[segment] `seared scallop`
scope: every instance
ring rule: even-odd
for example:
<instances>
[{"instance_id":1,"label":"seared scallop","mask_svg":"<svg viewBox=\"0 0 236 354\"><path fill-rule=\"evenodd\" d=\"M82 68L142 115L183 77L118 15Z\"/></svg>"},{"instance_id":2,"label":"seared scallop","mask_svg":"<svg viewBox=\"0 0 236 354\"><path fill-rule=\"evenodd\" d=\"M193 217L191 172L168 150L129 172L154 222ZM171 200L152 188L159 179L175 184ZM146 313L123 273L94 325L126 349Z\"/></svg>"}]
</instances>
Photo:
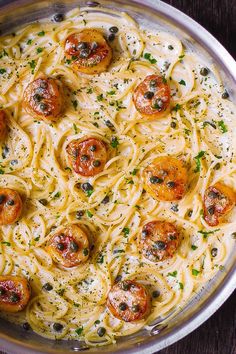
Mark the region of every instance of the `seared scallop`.
<instances>
[{"instance_id":1,"label":"seared scallop","mask_svg":"<svg viewBox=\"0 0 236 354\"><path fill-rule=\"evenodd\" d=\"M7 126L6 119L6 115L4 111L2 110L0 110L0 140L3 140L6 134Z\"/></svg>"},{"instance_id":2,"label":"seared scallop","mask_svg":"<svg viewBox=\"0 0 236 354\"><path fill-rule=\"evenodd\" d=\"M182 199L186 191L188 178L187 174L187 170L182 161L176 158L168 156L163 156L158 158L157 158L149 165L144 169L143 174L144 187L155 199L163 201L173 201Z\"/></svg>"},{"instance_id":3,"label":"seared scallop","mask_svg":"<svg viewBox=\"0 0 236 354\"><path fill-rule=\"evenodd\" d=\"M83 176L93 176L99 173L103 170L108 158L107 149L106 144L100 139L92 137L83 140L74 140L68 144L66 150L68 154L69 160L74 171L79 174Z\"/></svg>"},{"instance_id":4,"label":"seared scallop","mask_svg":"<svg viewBox=\"0 0 236 354\"><path fill-rule=\"evenodd\" d=\"M169 112L170 104L170 89L166 81L162 76L158 75L150 75L145 78L136 88L133 95L133 100L136 108L139 113L144 117L151 120L161 118Z\"/></svg>"},{"instance_id":5,"label":"seared scallop","mask_svg":"<svg viewBox=\"0 0 236 354\"><path fill-rule=\"evenodd\" d=\"M89 256L89 243L88 238L85 232L77 225L72 224L65 227L61 230L53 235L49 240L46 248L49 253L52 257L55 263L67 268L74 267L86 262Z\"/></svg>"},{"instance_id":6,"label":"seared scallop","mask_svg":"<svg viewBox=\"0 0 236 354\"><path fill-rule=\"evenodd\" d=\"M119 282L113 286L108 294L107 305L112 314L117 318L127 322L137 321L147 317L150 312L151 306L151 301L150 296L145 287L139 283L135 281L129 280Z\"/></svg>"},{"instance_id":7,"label":"seared scallop","mask_svg":"<svg viewBox=\"0 0 236 354\"><path fill-rule=\"evenodd\" d=\"M0 225L6 225L15 223L19 218L21 214L22 210L22 201L20 196L18 192L14 190L7 188L0 188Z\"/></svg>"},{"instance_id":8,"label":"seared scallop","mask_svg":"<svg viewBox=\"0 0 236 354\"><path fill-rule=\"evenodd\" d=\"M179 238L179 233L175 225L166 221L162 221L157 220L146 223L143 228L140 239L139 246L143 256L153 262L162 261L166 259L170 258L175 254L180 242Z\"/></svg>"},{"instance_id":9,"label":"seared scallop","mask_svg":"<svg viewBox=\"0 0 236 354\"><path fill-rule=\"evenodd\" d=\"M213 226L218 225L221 220L226 214L230 212L235 205L236 199L236 194L234 190L228 186L227 186L220 182L219 182L214 185L209 187L206 191L204 197L204 218L208 225Z\"/></svg>"},{"instance_id":10,"label":"seared scallop","mask_svg":"<svg viewBox=\"0 0 236 354\"><path fill-rule=\"evenodd\" d=\"M72 62L72 66L74 70L88 74L96 74L101 72L106 71L112 59L112 49L108 44L101 31L94 29L86 29L76 33L74 33L68 36L65 43L65 52L66 58Z\"/></svg>"},{"instance_id":11,"label":"seared scallop","mask_svg":"<svg viewBox=\"0 0 236 354\"><path fill-rule=\"evenodd\" d=\"M38 78L29 84L26 88L24 92L23 99L23 106L27 113L32 116L36 118L41 119L48 121L56 121L60 115L62 111L63 105L63 99L62 90L59 81L53 78Z\"/></svg>"},{"instance_id":12,"label":"seared scallop","mask_svg":"<svg viewBox=\"0 0 236 354\"><path fill-rule=\"evenodd\" d=\"M31 291L29 283L26 278L18 276L2 275L0 277L0 310L8 312L18 312L24 309L30 299Z\"/></svg>"}]
</instances>

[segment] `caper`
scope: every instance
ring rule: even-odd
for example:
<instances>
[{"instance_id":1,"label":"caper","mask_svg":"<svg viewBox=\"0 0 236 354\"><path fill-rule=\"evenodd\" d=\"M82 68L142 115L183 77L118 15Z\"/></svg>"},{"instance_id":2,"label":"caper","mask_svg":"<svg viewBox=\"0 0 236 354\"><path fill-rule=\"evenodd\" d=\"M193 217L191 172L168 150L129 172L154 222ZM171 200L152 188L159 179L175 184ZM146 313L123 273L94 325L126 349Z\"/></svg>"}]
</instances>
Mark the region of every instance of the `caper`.
<instances>
[{"instance_id":1,"label":"caper","mask_svg":"<svg viewBox=\"0 0 236 354\"><path fill-rule=\"evenodd\" d=\"M90 152L91 150L92 152L96 151L97 148L96 145L92 145L90 148Z\"/></svg>"},{"instance_id":2,"label":"caper","mask_svg":"<svg viewBox=\"0 0 236 354\"><path fill-rule=\"evenodd\" d=\"M75 241L71 241L70 244L70 250L73 252L77 252L79 248L77 243Z\"/></svg>"},{"instance_id":3,"label":"caper","mask_svg":"<svg viewBox=\"0 0 236 354\"><path fill-rule=\"evenodd\" d=\"M82 190L85 191L93 190L93 188L91 184L87 182L85 184L84 182L81 186Z\"/></svg>"},{"instance_id":4,"label":"caper","mask_svg":"<svg viewBox=\"0 0 236 354\"><path fill-rule=\"evenodd\" d=\"M210 206L207 210L210 215L213 215L215 210L214 206Z\"/></svg>"},{"instance_id":5,"label":"caper","mask_svg":"<svg viewBox=\"0 0 236 354\"><path fill-rule=\"evenodd\" d=\"M7 202L7 203L9 206L13 206L15 203L13 199L9 199Z\"/></svg>"},{"instance_id":6,"label":"caper","mask_svg":"<svg viewBox=\"0 0 236 354\"><path fill-rule=\"evenodd\" d=\"M148 231L146 230L142 230L142 237L144 238L148 235Z\"/></svg>"},{"instance_id":7,"label":"caper","mask_svg":"<svg viewBox=\"0 0 236 354\"><path fill-rule=\"evenodd\" d=\"M63 325L59 323L54 323L53 325L53 329L57 332L61 331L63 329Z\"/></svg>"},{"instance_id":8,"label":"caper","mask_svg":"<svg viewBox=\"0 0 236 354\"><path fill-rule=\"evenodd\" d=\"M91 50L94 51L99 47L97 46L99 46L97 42L95 42L95 41L91 43Z\"/></svg>"},{"instance_id":9,"label":"caper","mask_svg":"<svg viewBox=\"0 0 236 354\"><path fill-rule=\"evenodd\" d=\"M173 181L169 181L168 183L167 181L167 186L170 188L174 188L175 186L175 182Z\"/></svg>"},{"instance_id":10,"label":"caper","mask_svg":"<svg viewBox=\"0 0 236 354\"><path fill-rule=\"evenodd\" d=\"M144 98L147 99L152 99L154 97L154 93L150 91L148 91L144 93Z\"/></svg>"},{"instance_id":11,"label":"caper","mask_svg":"<svg viewBox=\"0 0 236 354\"><path fill-rule=\"evenodd\" d=\"M156 176L151 176L150 179L150 183L155 184L159 184L163 183L163 179L160 178Z\"/></svg>"},{"instance_id":12,"label":"caper","mask_svg":"<svg viewBox=\"0 0 236 354\"><path fill-rule=\"evenodd\" d=\"M84 211L80 210L82 211L77 211L76 214L76 219L80 220L84 214Z\"/></svg>"},{"instance_id":13,"label":"caper","mask_svg":"<svg viewBox=\"0 0 236 354\"><path fill-rule=\"evenodd\" d=\"M16 303L17 302L20 300L20 297L17 293L13 292L10 297L10 302Z\"/></svg>"},{"instance_id":14,"label":"caper","mask_svg":"<svg viewBox=\"0 0 236 354\"><path fill-rule=\"evenodd\" d=\"M97 333L99 337L103 337L105 335L106 331L107 330L103 327L99 327L101 328L98 328Z\"/></svg>"},{"instance_id":15,"label":"caper","mask_svg":"<svg viewBox=\"0 0 236 354\"><path fill-rule=\"evenodd\" d=\"M168 45L168 49L171 50L175 49L174 48L172 45Z\"/></svg>"},{"instance_id":16,"label":"caper","mask_svg":"<svg viewBox=\"0 0 236 354\"><path fill-rule=\"evenodd\" d=\"M117 33L119 31L118 27L114 26L113 26L109 28L109 31L112 33Z\"/></svg>"},{"instance_id":17,"label":"caper","mask_svg":"<svg viewBox=\"0 0 236 354\"><path fill-rule=\"evenodd\" d=\"M24 322L26 323L23 323L22 328L26 331L30 330L30 326L28 322Z\"/></svg>"},{"instance_id":18,"label":"caper","mask_svg":"<svg viewBox=\"0 0 236 354\"><path fill-rule=\"evenodd\" d=\"M89 57L90 51L87 49L82 49L80 52L79 56L81 57L79 58L85 59Z\"/></svg>"},{"instance_id":19,"label":"caper","mask_svg":"<svg viewBox=\"0 0 236 354\"><path fill-rule=\"evenodd\" d=\"M82 155L80 159L82 160L80 161L88 161L89 160L89 156L87 155Z\"/></svg>"},{"instance_id":20,"label":"caper","mask_svg":"<svg viewBox=\"0 0 236 354\"><path fill-rule=\"evenodd\" d=\"M86 42L79 42L77 46L77 48L80 50L89 48L88 47L88 43Z\"/></svg>"},{"instance_id":21,"label":"caper","mask_svg":"<svg viewBox=\"0 0 236 354\"><path fill-rule=\"evenodd\" d=\"M214 199L218 197L220 195L216 192L212 191L210 191L208 195L210 198Z\"/></svg>"},{"instance_id":22,"label":"caper","mask_svg":"<svg viewBox=\"0 0 236 354\"><path fill-rule=\"evenodd\" d=\"M48 107L47 104L43 103L41 103L39 107L41 111L45 111Z\"/></svg>"},{"instance_id":23,"label":"caper","mask_svg":"<svg viewBox=\"0 0 236 354\"><path fill-rule=\"evenodd\" d=\"M173 128L176 128L177 125L176 122L172 121L170 125L172 129Z\"/></svg>"},{"instance_id":24,"label":"caper","mask_svg":"<svg viewBox=\"0 0 236 354\"><path fill-rule=\"evenodd\" d=\"M125 311L127 308L127 304L123 302L122 302L119 304L119 308L121 311Z\"/></svg>"},{"instance_id":25,"label":"caper","mask_svg":"<svg viewBox=\"0 0 236 354\"><path fill-rule=\"evenodd\" d=\"M222 99L226 99L229 98L229 93L225 90L222 94L221 98L222 96Z\"/></svg>"},{"instance_id":26,"label":"caper","mask_svg":"<svg viewBox=\"0 0 236 354\"><path fill-rule=\"evenodd\" d=\"M53 16L53 20L56 22L62 22L64 19L64 15L60 13L58 13Z\"/></svg>"},{"instance_id":27,"label":"caper","mask_svg":"<svg viewBox=\"0 0 236 354\"><path fill-rule=\"evenodd\" d=\"M94 160L93 163L94 168L95 167L99 167L101 164L102 163L98 160Z\"/></svg>"},{"instance_id":28,"label":"caper","mask_svg":"<svg viewBox=\"0 0 236 354\"><path fill-rule=\"evenodd\" d=\"M122 290L127 291L130 289L130 284L124 281L121 283L121 286Z\"/></svg>"},{"instance_id":29,"label":"caper","mask_svg":"<svg viewBox=\"0 0 236 354\"><path fill-rule=\"evenodd\" d=\"M53 288L53 286L49 283L45 283L42 288L47 291L51 291Z\"/></svg>"},{"instance_id":30,"label":"caper","mask_svg":"<svg viewBox=\"0 0 236 354\"><path fill-rule=\"evenodd\" d=\"M210 71L206 68L205 67L201 68L200 73L202 76L207 76L209 72Z\"/></svg>"},{"instance_id":31,"label":"caper","mask_svg":"<svg viewBox=\"0 0 236 354\"><path fill-rule=\"evenodd\" d=\"M155 289L152 293L152 297L155 298L159 297L160 295L160 291L156 290Z\"/></svg>"},{"instance_id":32,"label":"caper","mask_svg":"<svg viewBox=\"0 0 236 354\"><path fill-rule=\"evenodd\" d=\"M217 248L213 248L212 247L211 252L212 257L216 257L218 252L218 249Z\"/></svg>"},{"instance_id":33,"label":"caper","mask_svg":"<svg viewBox=\"0 0 236 354\"><path fill-rule=\"evenodd\" d=\"M2 287L0 287L0 296L2 296L6 294L6 290Z\"/></svg>"},{"instance_id":34,"label":"caper","mask_svg":"<svg viewBox=\"0 0 236 354\"><path fill-rule=\"evenodd\" d=\"M12 160L11 160L10 164L13 166L18 164L18 160L16 159Z\"/></svg>"},{"instance_id":35,"label":"caper","mask_svg":"<svg viewBox=\"0 0 236 354\"><path fill-rule=\"evenodd\" d=\"M159 250L164 250L166 247L166 243L162 241L157 241L154 243L154 247Z\"/></svg>"},{"instance_id":36,"label":"caper","mask_svg":"<svg viewBox=\"0 0 236 354\"><path fill-rule=\"evenodd\" d=\"M45 199L40 199L39 201L42 205L46 206L48 203L49 202Z\"/></svg>"},{"instance_id":37,"label":"caper","mask_svg":"<svg viewBox=\"0 0 236 354\"><path fill-rule=\"evenodd\" d=\"M59 242L58 244L57 242L57 249L61 251L65 250L63 249L65 248L63 243Z\"/></svg>"},{"instance_id":38,"label":"caper","mask_svg":"<svg viewBox=\"0 0 236 354\"><path fill-rule=\"evenodd\" d=\"M34 101L36 102L40 102L42 98L39 94L36 93L33 97Z\"/></svg>"},{"instance_id":39,"label":"caper","mask_svg":"<svg viewBox=\"0 0 236 354\"><path fill-rule=\"evenodd\" d=\"M84 249L83 250L83 255L86 256L90 253L89 252L87 248L86 248Z\"/></svg>"}]
</instances>

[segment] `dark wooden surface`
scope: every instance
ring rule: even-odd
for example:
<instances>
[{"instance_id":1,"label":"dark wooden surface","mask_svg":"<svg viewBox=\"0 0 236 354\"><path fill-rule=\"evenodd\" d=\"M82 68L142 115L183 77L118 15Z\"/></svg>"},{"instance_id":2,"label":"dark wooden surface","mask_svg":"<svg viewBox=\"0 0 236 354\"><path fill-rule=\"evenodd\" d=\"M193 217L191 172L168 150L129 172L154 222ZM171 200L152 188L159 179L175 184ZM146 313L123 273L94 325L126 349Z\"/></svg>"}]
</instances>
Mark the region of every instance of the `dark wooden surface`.
<instances>
[{"instance_id":1,"label":"dark wooden surface","mask_svg":"<svg viewBox=\"0 0 236 354\"><path fill-rule=\"evenodd\" d=\"M236 0L162 0L165 2L177 8L185 13L194 19L204 27L221 42L226 49L236 58Z\"/></svg>"},{"instance_id":2,"label":"dark wooden surface","mask_svg":"<svg viewBox=\"0 0 236 354\"><path fill-rule=\"evenodd\" d=\"M236 291L213 316L196 330L175 344L157 353L159 354L236 354ZM217 38L236 60L236 0L165 0L163 1L179 9L194 19L202 25L212 34Z\"/></svg>"}]
</instances>

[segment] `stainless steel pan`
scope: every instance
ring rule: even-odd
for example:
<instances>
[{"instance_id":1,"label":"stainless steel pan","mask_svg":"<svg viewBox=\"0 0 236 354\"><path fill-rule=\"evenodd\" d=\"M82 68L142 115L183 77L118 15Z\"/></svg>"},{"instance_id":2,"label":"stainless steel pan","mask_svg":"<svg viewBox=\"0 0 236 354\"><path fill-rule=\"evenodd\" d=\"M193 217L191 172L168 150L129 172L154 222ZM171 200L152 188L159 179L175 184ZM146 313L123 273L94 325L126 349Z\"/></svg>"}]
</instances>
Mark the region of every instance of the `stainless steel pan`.
<instances>
[{"instance_id":1,"label":"stainless steel pan","mask_svg":"<svg viewBox=\"0 0 236 354\"><path fill-rule=\"evenodd\" d=\"M72 353L87 350L87 353L97 353L101 352L112 353L153 353L177 341L195 329L215 312L230 295L235 288L236 280L236 253L234 248L224 270L219 272L201 292L195 296L185 308L173 318L169 320L167 328L160 323L153 327L152 331L143 330L131 336L119 339L115 345L98 348L87 348L84 344L77 341L54 341L45 339L32 332L25 332L19 327L0 320L0 348L14 354L38 353ZM158 0L117 0L113 1L101 0L100 3L105 6L125 10L142 24L147 24L152 27L161 27L176 34L183 42L188 47L196 49L206 60L215 63L220 71L231 97L236 101L236 63L219 42L197 23L176 9ZM40 1L30 0L0 0L0 32L12 32L15 28L38 19L49 16L57 12L65 12L77 5L85 5L87 0L56 0L50 1L44 0Z\"/></svg>"}]
</instances>

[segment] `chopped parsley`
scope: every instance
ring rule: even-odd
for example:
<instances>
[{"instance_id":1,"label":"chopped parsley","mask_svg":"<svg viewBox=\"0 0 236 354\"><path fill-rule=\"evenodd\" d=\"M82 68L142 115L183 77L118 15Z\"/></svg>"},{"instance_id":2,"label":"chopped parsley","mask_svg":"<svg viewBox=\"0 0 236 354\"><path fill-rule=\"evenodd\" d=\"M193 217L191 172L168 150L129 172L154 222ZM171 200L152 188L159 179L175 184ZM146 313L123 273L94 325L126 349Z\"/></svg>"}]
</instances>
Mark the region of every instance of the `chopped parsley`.
<instances>
[{"instance_id":1,"label":"chopped parsley","mask_svg":"<svg viewBox=\"0 0 236 354\"><path fill-rule=\"evenodd\" d=\"M135 169L130 173L134 176L137 174L138 170L139 169Z\"/></svg>"},{"instance_id":2,"label":"chopped parsley","mask_svg":"<svg viewBox=\"0 0 236 354\"><path fill-rule=\"evenodd\" d=\"M34 74L34 69L36 68L36 64L35 60L33 60L30 62L28 62L28 65L29 63L31 70L32 68L31 73Z\"/></svg>"},{"instance_id":3,"label":"chopped parsley","mask_svg":"<svg viewBox=\"0 0 236 354\"><path fill-rule=\"evenodd\" d=\"M177 104L176 104L174 108L173 106L173 111L177 111L176 112L181 109L181 105Z\"/></svg>"},{"instance_id":4,"label":"chopped parsley","mask_svg":"<svg viewBox=\"0 0 236 354\"><path fill-rule=\"evenodd\" d=\"M88 189L90 190L85 191L86 195L89 197L92 195L93 191L93 189Z\"/></svg>"},{"instance_id":5,"label":"chopped parsley","mask_svg":"<svg viewBox=\"0 0 236 354\"><path fill-rule=\"evenodd\" d=\"M83 330L83 326L78 328L75 330L75 333L80 336L82 334Z\"/></svg>"},{"instance_id":6,"label":"chopped parsley","mask_svg":"<svg viewBox=\"0 0 236 354\"><path fill-rule=\"evenodd\" d=\"M39 47L37 49L37 53L40 54L43 50L43 48Z\"/></svg>"},{"instance_id":7,"label":"chopped parsley","mask_svg":"<svg viewBox=\"0 0 236 354\"><path fill-rule=\"evenodd\" d=\"M177 275L177 271L175 271L171 273L166 274L169 276L174 277L178 276Z\"/></svg>"},{"instance_id":8,"label":"chopped parsley","mask_svg":"<svg viewBox=\"0 0 236 354\"><path fill-rule=\"evenodd\" d=\"M196 163L196 167L194 171L195 172L200 172L201 166L201 158L205 155L205 151L200 151L197 156L194 157Z\"/></svg>"},{"instance_id":9,"label":"chopped parsley","mask_svg":"<svg viewBox=\"0 0 236 354\"><path fill-rule=\"evenodd\" d=\"M103 264L104 260L104 256L101 254L99 254L97 258L97 263L99 264Z\"/></svg>"},{"instance_id":10,"label":"chopped parsley","mask_svg":"<svg viewBox=\"0 0 236 354\"><path fill-rule=\"evenodd\" d=\"M103 94L101 94L97 96L97 101L102 101L103 99Z\"/></svg>"},{"instance_id":11,"label":"chopped parsley","mask_svg":"<svg viewBox=\"0 0 236 354\"><path fill-rule=\"evenodd\" d=\"M76 111L78 106L78 101L77 100L73 100L75 101L72 101L73 106Z\"/></svg>"},{"instance_id":12,"label":"chopped parsley","mask_svg":"<svg viewBox=\"0 0 236 354\"><path fill-rule=\"evenodd\" d=\"M115 95L116 93L116 91L112 90L108 92L107 91L107 95Z\"/></svg>"},{"instance_id":13,"label":"chopped parsley","mask_svg":"<svg viewBox=\"0 0 236 354\"><path fill-rule=\"evenodd\" d=\"M218 125L222 133L226 133L228 131L227 127L224 122L223 120L219 121L218 120Z\"/></svg>"},{"instance_id":14,"label":"chopped parsley","mask_svg":"<svg viewBox=\"0 0 236 354\"><path fill-rule=\"evenodd\" d=\"M56 199L60 197L61 196L61 192L59 190L53 197L53 199Z\"/></svg>"},{"instance_id":15,"label":"chopped parsley","mask_svg":"<svg viewBox=\"0 0 236 354\"><path fill-rule=\"evenodd\" d=\"M196 276L201 272L197 270L195 270L197 269L192 269L192 275Z\"/></svg>"},{"instance_id":16,"label":"chopped parsley","mask_svg":"<svg viewBox=\"0 0 236 354\"><path fill-rule=\"evenodd\" d=\"M183 290L184 286L182 282L179 282L179 289Z\"/></svg>"},{"instance_id":17,"label":"chopped parsley","mask_svg":"<svg viewBox=\"0 0 236 354\"><path fill-rule=\"evenodd\" d=\"M119 146L119 142L117 138L118 137L113 137L110 144L112 147L113 148L117 148L118 144Z\"/></svg>"},{"instance_id":18,"label":"chopped parsley","mask_svg":"<svg viewBox=\"0 0 236 354\"><path fill-rule=\"evenodd\" d=\"M88 210L87 209L86 213L89 218L92 218L93 216L93 214Z\"/></svg>"},{"instance_id":19,"label":"chopped parsley","mask_svg":"<svg viewBox=\"0 0 236 354\"><path fill-rule=\"evenodd\" d=\"M154 58L153 57L151 54L152 53L146 53L143 55L144 59L148 60L151 64L153 64L157 63L157 60Z\"/></svg>"},{"instance_id":20,"label":"chopped parsley","mask_svg":"<svg viewBox=\"0 0 236 354\"><path fill-rule=\"evenodd\" d=\"M42 31L38 33L39 38L40 37L42 37L46 34L45 33L42 29Z\"/></svg>"},{"instance_id":21,"label":"chopped parsley","mask_svg":"<svg viewBox=\"0 0 236 354\"><path fill-rule=\"evenodd\" d=\"M130 230L128 227L124 227L122 231L126 237L128 234L129 236Z\"/></svg>"},{"instance_id":22,"label":"chopped parsley","mask_svg":"<svg viewBox=\"0 0 236 354\"><path fill-rule=\"evenodd\" d=\"M182 78L179 82L180 85L186 86L186 83Z\"/></svg>"},{"instance_id":23,"label":"chopped parsley","mask_svg":"<svg viewBox=\"0 0 236 354\"><path fill-rule=\"evenodd\" d=\"M6 69L2 68L1 67L0 72L1 76L2 74L6 73Z\"/></svg>"},{"instance_id":24,"label":"chopped parsley","mask_svg":"<svg viewBox=\"0 0 236 354\"><path fill-rule=\"evenodd\" d=\"M209 236L207 235L213 234L221 229L217 229L213 231L207 231L209 232L205 231L201 230L197 232L201 234L202 234L204 239L205 239Z\"/></svg>"},{"instance_id":25,"label":"chopped parsley","mask_svg":"<svg viewBox=\"0 0 236 354\"><path fill-rule=\"evenodd\" d=\"M196 250L198 247L194 245L191 245L191 248L192 250Z\"/></svg>"},{"instance_id":26,"label":"chopped parsley","mask_svg":"<svg viewBox=\"0 0 236 354\"><path fill-rule=\"evenodd\" d=\"M75 123L73 123L73 128L76 135L78 132L78 131L77 127Z\"/></svg>"},{"instance_id":27,"label":"chopped parsley","mask_svg":"<svg viewBox=\"0 0 236 354\"><path fill-rule=\"evenodd\" d=\"M2 241L1 244L8 246L11 246L11 243L6 241Z\"/></svg>"},{"instance_id":28,"label":"chopped parsley","mask_svg":"<svg viewBox=\"0 0 236 354\"><path fill-rule=\"evenodd\" d=\"M33 44L32 43L32 39L29 39L26 44L29 45Z\"/></svg>"}]
</instances>

